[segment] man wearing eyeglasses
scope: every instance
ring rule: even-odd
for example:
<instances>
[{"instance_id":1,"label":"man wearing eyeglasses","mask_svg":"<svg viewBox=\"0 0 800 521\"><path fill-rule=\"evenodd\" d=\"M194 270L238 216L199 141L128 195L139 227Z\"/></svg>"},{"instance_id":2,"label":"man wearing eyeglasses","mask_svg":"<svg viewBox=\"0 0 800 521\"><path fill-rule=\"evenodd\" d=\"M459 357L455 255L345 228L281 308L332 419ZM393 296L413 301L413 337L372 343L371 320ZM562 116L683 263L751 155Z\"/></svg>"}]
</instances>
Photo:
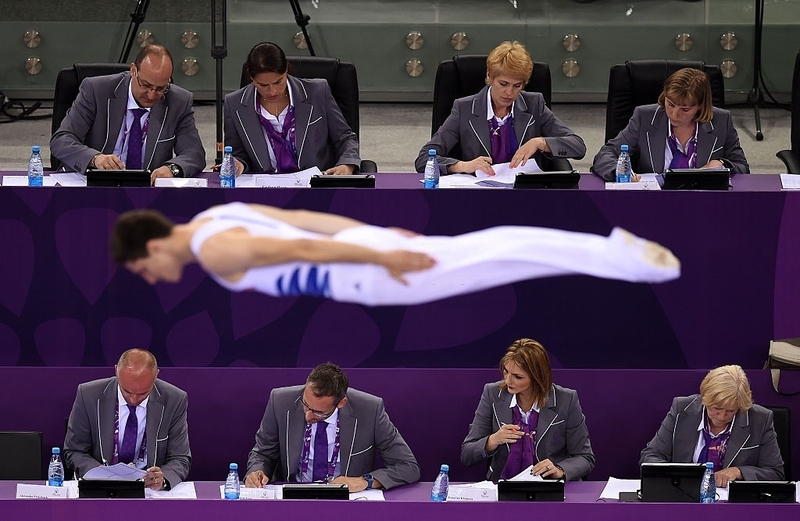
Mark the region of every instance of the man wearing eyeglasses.
<instances>
[{"instance_id":1,"label":"man wearing eyeglasses","mask_svg":"<svg viewBox=\"0 0 800 521\"><path fill-rule=\"evenodd\" d=\"M191 92L170 83L174 62L168 50L161 45L147 45L139 52L129 72L86 78L81 84L79 94L56 133L52 136L50 145L52 154L69 170L84 172L88 169L109 170L133 170L146 169L151 171L151 185L159 177L191 177L205 168L205 152L196 127L192 105L193 97Z\"/></svg>"},{"instance_id":2,"label":"man wearing eyeglasses","mask_svg":"<svg viewBox=\"0 0 800 521\"><path fill-rule=\"evenodd\" d=\"M304 385L272 389L260 427L256 434L256 443L249 455L245 483L246 487L261 487L270 481L343 483L348 485L350 492L358 492L367 489L387 489L418 481L420 474L418 463L410 449L387 415L381 398L352 388L348 389L348 379L342 369L330 362L315 367ZM375 458L378 454L386 467L375 469Z\"/></svg>"}]
</instances>

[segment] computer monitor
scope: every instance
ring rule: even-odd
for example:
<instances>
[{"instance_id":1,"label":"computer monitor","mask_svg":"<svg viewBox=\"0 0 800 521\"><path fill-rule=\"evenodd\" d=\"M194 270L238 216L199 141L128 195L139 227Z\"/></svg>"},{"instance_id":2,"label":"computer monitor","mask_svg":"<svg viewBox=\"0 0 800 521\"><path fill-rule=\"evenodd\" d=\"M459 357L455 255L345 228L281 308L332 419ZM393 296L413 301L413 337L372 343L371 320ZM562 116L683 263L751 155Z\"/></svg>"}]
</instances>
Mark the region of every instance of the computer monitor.
<instances>
[{"instance_id":1,"label":"computer monitor","mask_svg":"<svg viewBox=\"0 0 800 521\"><path fill-rule=\"evenodd\" d=\"M730 169L671 169L663 174L662 190L728 190L730 186Z\"/></svg>"},{"instance_id":2,"label":"computer monitor","mask_svg":"<svg viewBox=\"0 0 800 521\"><path fill-rule=\"evenodd\" d=\"M344 484L306 483L298 484L283 484L283 499L316 499L345 500L349 499L349 487Z\"/></svg>"},{"instance_id":3,"label":"computer monitor","mask_svg":"<svg viewBox=\"0 0 800 521\"><path fill-rule=\"evenodd\" d=\"M148 170L89 170L86 172L87 186L116 187L149 187L151 184L151 172Z\"/></svg>"},{"instance_id":4,"label":"computer monitor","mask_svg":"<svg viewBox=\"0 0 800 521\"><path fill-rule=\"evenodd\" d=\"M796 483L791 481L733 481L729 483L729 493L728 502L733 503L793 503L797 501L796 494L797 490Z\"/></svg>"},{"instance_id":5,"label":"computer monitor","mask_svg":"<svg viewBox=\"0 0 800 521\"><path fill-rule=\"evenodd\" d=\"M570 171L558 171L527 173L520 173L515 176L514 189L578 189L580 178L580 173L575 170Z\"/></svg>"},{"instance_id":6,"label":"computer monitor","mask_svg":"<svg viewBox=\"0 0 800 521\"><path fill-rule=\"evenodd\" d=\"M79 498L145 498L144 486L144 482L140 480L121 480L99 479L79 479L78 486Z\"/></svg>"},{"instance_id":7,"label":"computer monitor","mask_svg":"<svg viewBox=\"0 0 800 521\"><path fill-rule=\"evenodd\" d=\"M370 174L354 174L352 175L313 175L310 179L310 186L316 188L375 188L375 176Z\"/></svg>"},{"instance_id":8,"label":"computer monitor","mask_svg":"<svg viewBox=\"0 0 800 521\"><path fill-rule=\"evenodd\" d=\"M701 463L642 463L641 468L641 501L646 502L699 502L701 482L705 471L705 465Z\"/></svg>"},{"instance_id":9,"label":"computer monitor","mask_svg":"<svg viewBox=\"0 0 800 521\"><path fill-rule=\"evenodd\" d=\"M543 481L499 481L497 485L498 487L498 501L565 501L564 480L545 480Z\"/></svg>"}]
</instances>

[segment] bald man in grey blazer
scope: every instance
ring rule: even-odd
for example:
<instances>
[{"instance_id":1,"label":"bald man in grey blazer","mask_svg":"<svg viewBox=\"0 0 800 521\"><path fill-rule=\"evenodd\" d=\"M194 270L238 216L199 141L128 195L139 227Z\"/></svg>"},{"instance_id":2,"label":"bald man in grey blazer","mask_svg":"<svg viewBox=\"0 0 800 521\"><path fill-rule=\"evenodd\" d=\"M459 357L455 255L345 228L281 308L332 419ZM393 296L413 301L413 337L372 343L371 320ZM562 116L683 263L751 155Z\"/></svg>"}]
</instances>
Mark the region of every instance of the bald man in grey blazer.
<instances>
[{"instance_id":1,"label":"bald man in grey blazer","mask_svg":"<svg viewBox=\"0 0 800 521\"><path fill-rule=\"evenodd\" d=\"M80 384L69 419L64 445L64 457L66 465L75 469L76 477L82 477L91 469L104 464L126 463L120 455L120 449L124 442L130 407L135 407L139 432L136 440L134 465L147 471L145 486L154 490L168 490L186 479L191 466L191 454L188 435L187 410L188 400L186 392L166 382L156 379L158 370L154 356L146 350L132 349L123 353L115 367L117 376Z\"/></svg>"},{"instance_id":2,"label":"bald man in grey blazer","mask_svg":"<svg viewBox=\"0 0 800 521\"><path fill-rule=\"evenodd\" d=\"M141 129L145 131L140 168L150 170L152 183L158 177L190 177L206 168L205 152L196 127L192 105L193 99L192 93L178 86L169 83L173 68L172 58L167 49L157 45L151 45L142 49L128 72L104 76L88 77L81 84L79 94L59 128L53 135L50 142L51 152L67 169L83 173L90 168L101 170L138 169L136 165L126 165L129 138L132 134L133 109L145 109L148 113L141 120Z\"/></svg>"},{"instance_id":3,"label":"bald man in grey blazer","mask_svg":"<svg viewBox=\"0 0 800 521\"><path fill-rule=\"evenodd\" d=\"M256 443L249 455L245 483L248 487L259 487L271 481L307 482L312 480L311 468L319 456L327 468L335 469L326 476L330 482L347 484L351 493L373 488L388 489L419 480L420 474L418 463L404 439L388 417L382 398L347 387L347 378L343 371L333 364L327 363L316 367L309 376L306 385L272 389L261 425L256 434ZM324 454L309 453L316 440L316 425L320 422L326 422L328 451ZM375 457L379 456L386 467L376 468ZM304 431L314 438L304 446Z\"/></svg>"},{"instance_id":4,"label":"bald man in grey blazer","mask_svg":"<svg viewBox=\"0 0 800 521\"><path fill-rule=\"evenodd\" d=\"M350 165L352 173L356 173L361 162L358 138L346 121L334 99L327 81L323 79L302 79L286 75L291 104L294 108L295 122L295 138L298 168L302 170L316 166L324 172L338 165ZM225 144L232 147L234 157L240 162L244 172L275 172L276 168L271 158L266 136L256 109L256 88L253 83L227 95L225 100L224 117Z\"/></svg>"},{"instance_id":5,"label":"bald man in grey blazer","mask_svg":"<svg viewBox=\"0 0 800 521\"><path fill-rule=\"evenodd\" d=\"M665 158L669 128L669 119L662 106L658 104L637 107L627 126L615 137L607 142L594 157L592 171L608 181L614 181L616 174L616 163L622 144L628 144L630 156L636 161L632 165L634 173L661 173L665 171ZM715 107L711 121L699 124L697 132L697 168L701 167L716 159L730 170L732 174L749 174L749 166L741 146L729 112Z\"/></svg>"}]
</instances>

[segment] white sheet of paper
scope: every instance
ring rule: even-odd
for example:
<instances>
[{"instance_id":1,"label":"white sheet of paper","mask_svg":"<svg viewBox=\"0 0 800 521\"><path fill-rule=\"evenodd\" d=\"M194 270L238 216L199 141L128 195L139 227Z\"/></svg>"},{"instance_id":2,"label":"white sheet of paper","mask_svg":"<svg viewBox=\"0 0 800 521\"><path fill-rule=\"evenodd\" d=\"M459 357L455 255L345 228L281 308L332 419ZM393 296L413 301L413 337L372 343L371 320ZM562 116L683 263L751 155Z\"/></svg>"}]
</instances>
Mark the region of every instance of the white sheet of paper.
<instances>
[{"instance_id":1,"label":"white sheet of paper","mask_svg":"<svg viewBox=\"0 0 800 521\"><path fill-rule=\"evenodd\" d=\"M599 497L601 499L608 499L619 500L619 492L637 492L641 487L641 481L638 479L622 479L610 477L607 482L605 487Z\"/></svg>"},{"instance_id":2,"label":"white sheet of paper","mask_svg":"<svg viewBox=\"0 0 800 521\"><path fill-rule=\"evenodd\" d=\"M515 168L510 168L510 163L506 163L491 165L496 174L493 176L481 171L476 171L474 176L469 174L454 174L440 177L440 187L445 188L451 188L455 187L462 188L468 187L495 188L513 188L517 173L542 173L542 171L534 160L529 160L525 166L519 166Z\"/></svg>"},{"instance_id":3,"label":"white sheet of paper","mask_svg":"<svg viewBox=\"0 0 800 521\"><path fill-rule=\"evenodd\" d=\"M155 187L180 187L178 188L189 187L193 188L202 187L207 187L208 183L208 179L198 178L156 178L155 183Z\"/></svg>"},{"instance_id":4,"label":"white sheet of paper","mask_svg":"<svg viewBox=\"0 0 800 521\"><path fill-rule=\"evenodd\" d=\"M76 172L56 172L49 175L57 181L59 185L66 187L74 187L87 186L86 176Z\"/></svg>"},{"instance_id":5,"label":"white sheet of paper","mask_svg":"<svg viewBox=\"0 0 800 521\"><path fill-rule=\"evenodd\" d=\"M162 499L195 499L197 498L195 486L193 482L181 482L175 487L167 491L156 491L146 488L145 489L145 498Z\"/></svg>"},{"instance_id":6,"label":"white sheet of paper","mask_svg":"<svg viewBox=\"0 0 800 521\"><path fill-rule=\"evenodd\" d=\"M800 175L796 174L790 174L784 173L780 175L781 182L783 190L796 190L800 189Z\"/></svg>"},{"instance_id":7,"label":"white sheet of paper","mask_svg":"<svg viewBox=\"0 0 800 521\"><path fill-rule=\"evenodd\" d=\"M281 499L279 493L283 488L279 485L266 485L261 488L251 488L242 486L240 488L240 500L247 500L274 499ZM224 485L220 485L220 498L225 500L224 491Z\"/></svg>"},{"instance_id":8,"label":"white sheet of paper","mask_svg":"<svg viewBox=\"0 0 800 521\"><path fill-rule=\"evenodd\" d=\"M306 187L310 186L310 180L313 175L321 175L322 173L317 166L308 169L293 173L285 174L246 174L239 176L236 180L236 187L253 188L253 187L264 188L272 188L287 187L291 188Z\"/></svg>"},{"instance_id":9,"label":"white sheet of paper","mask_svg":"<svg viewBox=\"0 0 800 521\"><path fill-rule=\"evenodd\" d=\"M536 475L532 474L533 465L531 465L515 476L507 480L510 481L544 481L541 475Z\"/></svg>"},{"instance_id":10,"label":"white sheet of paper","mask_svg":"<svg viewBox=\"0 0 800 521\"><path fill-rule=\"evenodd\" d=\"M16 489L16 499L66 499L74 497L77 497L77 494L73 496L70 493L70 487L65 486L61 487L55 487L44 485L18 483Z\"/></svg>"},{"instance_id":11,"label":"white sheet of paper","mask_svg":"<svg viewBox=\"0 0 800 521\"><path fill-rule=\"evenodd\" d=\"M133 481L144 478L147 473L145 470L135 468L127 464L119 463L114 465L108 466L102 465L94 468L87 471L83 477L85 479L106 479L129 480Z\"/></svg>"},{"instance_id":12,"label":"white sheet of paper","mask_svg":"<svg viewBox=\"0 0 800 521\"><path fill-rule=\"evenodd\" d=\"M3 178L3 186L28 186L28 179L27 175L18 176L14 175L4 175ZM49 175L45 175L43 178L43 186L51 187L56 185L57 182L56 179Z\"/></svg>"},{"instance_id":13,"label":"white sheet of paper","mask_svg":"<svg viewBox=\"0 0 800 521\"><path fill-rule=\"evenodd\" d=\"M605 184L605 188L609 190L661 190L661 187L658 181L658 174L652 173L640 174L641 178L638 182L623 183L607 182Z\"/></svg>"},{"instance_id":14,"label":"white sheet of paper","mask_svg":"<svg viewBox=\"0 0 800 521\"><path fill-rule=\"evenodd\" d=\"M379 489L372 489L354 493L350 493L349 500L385 501L385 497L383 491Z\"/></svg>"}]
</instances>

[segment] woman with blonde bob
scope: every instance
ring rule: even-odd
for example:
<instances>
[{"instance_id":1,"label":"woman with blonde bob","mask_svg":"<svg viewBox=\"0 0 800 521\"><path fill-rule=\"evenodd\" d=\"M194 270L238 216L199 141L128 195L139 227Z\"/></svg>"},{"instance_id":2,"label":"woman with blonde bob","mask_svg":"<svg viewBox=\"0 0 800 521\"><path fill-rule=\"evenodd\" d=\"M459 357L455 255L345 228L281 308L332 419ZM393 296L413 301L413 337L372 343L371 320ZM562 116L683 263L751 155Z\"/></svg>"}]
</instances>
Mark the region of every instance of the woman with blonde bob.
<instances>
[{"instance_id":1,"label":"woman with blonde bob","mask_svg":"<svg viewBox=\"0 0 800 521\"><path fill-rule=\"evenodd\" d=\"M576 391L553 384L549 355L540 343L527 337L513 342L499 363L503 381L486 384L468 434L462 444L461 461L466 465L475 465L489 458L490 462L487 479L496 481L513 477L531 466L533 474L552 479L577 480L589 474L596 462L590 443L588 431Z\"/></svg>"},{"instance_id":2,"label":"woman with blonde bob","mask_svg":"<svg viewBox=\"0 0 800 521\"><path fill-rule=\"evenodd\" d=\"M642 451L640 462L713 462L717 486L726 487L731 480L784 480L783 462L779 449L774 428L772 411L753 403L748 377L739 365L727 365L711 370L700 384L700 394L684 397L676 397L669 412L655 436Z\"/></svg>"},{"instance_id":3,"label":"woman with blonde bob","mask_svg":"<svg viewBox=\"0 0 800 521\"><path fill-rule=\"evenodd\" d=\"M633 161L632 168L635 173L662 173L669 169L706 168L728 167L733 175L749 173L749 168L730 114L727 110L713 107L710 82L705 71L692 68L682 68L668 77L656 104L636 107L628 125L615 137L607 142L594 157L592 171L610 182L615 180L616 163L620 153L620 145L627 144Z\"/></svg>"},{"instance_id":4,"label":"woman with blonde bob","mask_svg":"<svg viewBox=\"0 0 800 521\"><path fill-rule=\"evenodd\" d=\"M546 105L542 93L523 91L532 74L534 65L528 52L522 43L505 41L492 51L487 58L486 87L476 94L455 100L451 113L429 142L422 147L415 163L418 172L424 172L429 149L435 149L439 158L440 174L482 172L494 175L493 164L511 163L511 167L524 166L531 157L545 171L552 157L582 159L587 151L584 141L558 119ZM451 157L452 150L460 144L461 157Z\"/></svg>"}]
</instances>

